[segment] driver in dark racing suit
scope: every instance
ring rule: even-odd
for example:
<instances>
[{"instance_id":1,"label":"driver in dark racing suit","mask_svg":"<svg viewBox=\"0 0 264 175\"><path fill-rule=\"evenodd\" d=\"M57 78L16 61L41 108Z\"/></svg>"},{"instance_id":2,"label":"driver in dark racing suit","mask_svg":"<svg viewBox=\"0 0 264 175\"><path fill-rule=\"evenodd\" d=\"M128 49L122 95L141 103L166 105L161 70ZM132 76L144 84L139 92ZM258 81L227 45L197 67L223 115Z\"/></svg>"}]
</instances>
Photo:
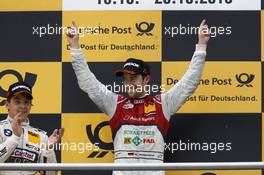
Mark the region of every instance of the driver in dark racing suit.
<instances>
[{"instance_id":1,"label":"driver in dark racing suit","mask_svg":"<svg viewBox=\"0 0 264 175\"><path fill-rule=\"evenodd\" d=\"M137 91L137 87L144 87L149 84L150 76L150 71L149 67L144 61L131 58L126 61L122 69L116 71L116 76L123 76L124 84L131 88L126 88L128 98L117 94L107 89L105 85L98 81L95 76L90 70L83 53L79 46L79 37L77 33L68 32L67 37L69 43L71 47L72 65L78 80L79 86L103 112L109 116L109 123L113 134L114 154L115 163L163 163L165 140L168 130L170 117L181 107L189 96L193 94L199 83L205 62L207 41L208 43L210 36L209 31L204 19L200 26L200 31L198 36L199 40L192 58L191 62L187 71L178 83L177 83L168 91L155 96L150 96L145 90ZM113 175L164 175L164 171L114 171ZM77 31L77 26L74 21L71 30Z\"/></svg>"}]
</instances>

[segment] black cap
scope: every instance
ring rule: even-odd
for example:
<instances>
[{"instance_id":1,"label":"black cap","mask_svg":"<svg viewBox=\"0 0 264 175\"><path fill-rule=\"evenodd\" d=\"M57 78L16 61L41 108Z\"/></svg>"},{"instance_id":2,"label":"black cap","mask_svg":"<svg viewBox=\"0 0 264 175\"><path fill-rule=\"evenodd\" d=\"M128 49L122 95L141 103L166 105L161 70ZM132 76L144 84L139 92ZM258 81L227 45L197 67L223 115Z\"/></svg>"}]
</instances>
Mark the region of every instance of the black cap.
<instances>
[{"instance_id":1,"label":"black cap","mask_svg":"<svg viewBox=\"0 0 264 175\"><path fill-rule=\"evenodd\" d=\"M9 88L7 94L7 99L11 99L10 98L18 95L22 93L26 94L27 98L31 100L33 99L32 92L32 88L28 83L24 82L17 82L9 86Z\"/></svg>"},{"instance_id":2,"label":"black cap","mask_svg":"<svg viewBox=\"0 0 264 175\"><path fill-rule=\"evenodd\" d=\"M133 58L128 58L130 59L127 59L123 67L123 68L120 69L115 72L115 75L118 77L123 76L125 72L131 74L135 74L148 75L150 74L150 70L149 65L142 60L137 59Z\"/></svg>"}]
</instances>

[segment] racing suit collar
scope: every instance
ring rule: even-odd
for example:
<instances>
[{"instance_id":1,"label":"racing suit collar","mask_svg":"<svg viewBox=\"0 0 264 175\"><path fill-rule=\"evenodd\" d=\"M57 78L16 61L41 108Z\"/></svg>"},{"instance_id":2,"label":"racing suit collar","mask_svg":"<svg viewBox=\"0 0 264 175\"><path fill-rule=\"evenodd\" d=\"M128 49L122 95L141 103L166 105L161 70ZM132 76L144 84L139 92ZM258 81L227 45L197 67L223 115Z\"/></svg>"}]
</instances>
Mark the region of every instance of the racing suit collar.
<instances>
[{"instance_id":1,"label":"racing suit collar","mask_svg":"<svg viewBox=\"0 0 264 175\"><path fill-rule=\"evenodd\" d=\"M147 94L144 95L138 98L129 98L129 102L133 103L134 104L138 104L145 103L146 99L150 96Z\"/></svg>"},{"instance_id":2,"label":"racing suit collar","mask_svg":"<svg viewBox=\"0 0 264 175\"><path fill-rule=\"evenodd\" d=\"M139 97L139 99L145 98L145 97L149 95L147 94L142 95L144 96Z\"/></svg>"},{"instance_id":3,"label":"racing suit collar","mask_svg":"<svg viewBox=\"0 0 264 175\"><path fill-rule=\"evenodd\" d=\"M24 126L29 126L29 119L27 117L27 119L24 123L23 121L21 125ZM7 118L7 120L11 123L13 119L8 115Z\"/></svg>"}]
</instances>

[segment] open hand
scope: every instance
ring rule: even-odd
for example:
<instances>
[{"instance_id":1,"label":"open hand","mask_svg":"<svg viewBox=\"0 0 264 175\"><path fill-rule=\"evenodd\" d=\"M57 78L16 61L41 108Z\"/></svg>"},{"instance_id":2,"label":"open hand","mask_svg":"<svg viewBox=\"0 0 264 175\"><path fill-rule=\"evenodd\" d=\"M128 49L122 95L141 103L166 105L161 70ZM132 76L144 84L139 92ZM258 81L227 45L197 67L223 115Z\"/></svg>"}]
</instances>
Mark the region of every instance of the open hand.
<instances>
[{"instance_id":1,"label":"open hand","mask_svg":"<svg viewBox=\"0 0 264 175\"><path fill-rule=\"evenodd\" d=\"M60 129L55 129L51 135L49 136L48 141L48 147L51 148L57 143L60 142L61 139L64 133L64 129L62 128Z\"/></svg>"}]
</instances>

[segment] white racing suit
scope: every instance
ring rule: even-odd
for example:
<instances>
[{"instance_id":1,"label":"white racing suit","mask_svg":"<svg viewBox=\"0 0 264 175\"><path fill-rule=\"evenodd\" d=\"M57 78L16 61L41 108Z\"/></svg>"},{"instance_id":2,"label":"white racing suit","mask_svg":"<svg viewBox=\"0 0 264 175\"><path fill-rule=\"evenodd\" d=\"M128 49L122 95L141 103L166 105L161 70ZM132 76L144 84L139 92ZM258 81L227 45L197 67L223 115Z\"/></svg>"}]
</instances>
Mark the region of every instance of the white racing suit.
<instances>
[{"instance_id":1,"label":"white racing suit","mask_svg":"<svg viewBox=\"0 0 264 175\"><path fill-rule=\"evenodd\" d=\"M20 137L16 136L13 132L11 127L11 123L12 119L8 115L7 119L0 121L0 162L2 163L6 162L7 163L57 163L56 158L54 150L41 149L41 145L45 145L48 141L48 137L45 131L35 128L29 125L29 121L22 123L23 133ZM0 175L33 175L37 172L35 171L0 171ZM53 175L57 175L56 171L44 171L40 174Z\"/></svg>"},{"instance_id":2,"label":"white racing suit","mask_svg":"<svg viewBox=\"0 0 264 175\"><path fill-rule=\"evenodd\" d=\"M126 98L110 91L101 83L97 80L95 76L90 70L81 49L71 49L72 65L78 80L78 83L81 89L88 94L92 101L105 113L109 116L109 122L113 135L114 153L115 163L163 163L164 155L165 140L169 125L170 116L176 113L176 112L184 103L189 96L193 94L199 83L204 65L206 53L206 45L196 45L196 51L195 51L188 69L184 76L168 91L154 97L149 95L136 99ZM113 175L165 175L164 171L114 171Z\"/></svg>"}]
</instances>

